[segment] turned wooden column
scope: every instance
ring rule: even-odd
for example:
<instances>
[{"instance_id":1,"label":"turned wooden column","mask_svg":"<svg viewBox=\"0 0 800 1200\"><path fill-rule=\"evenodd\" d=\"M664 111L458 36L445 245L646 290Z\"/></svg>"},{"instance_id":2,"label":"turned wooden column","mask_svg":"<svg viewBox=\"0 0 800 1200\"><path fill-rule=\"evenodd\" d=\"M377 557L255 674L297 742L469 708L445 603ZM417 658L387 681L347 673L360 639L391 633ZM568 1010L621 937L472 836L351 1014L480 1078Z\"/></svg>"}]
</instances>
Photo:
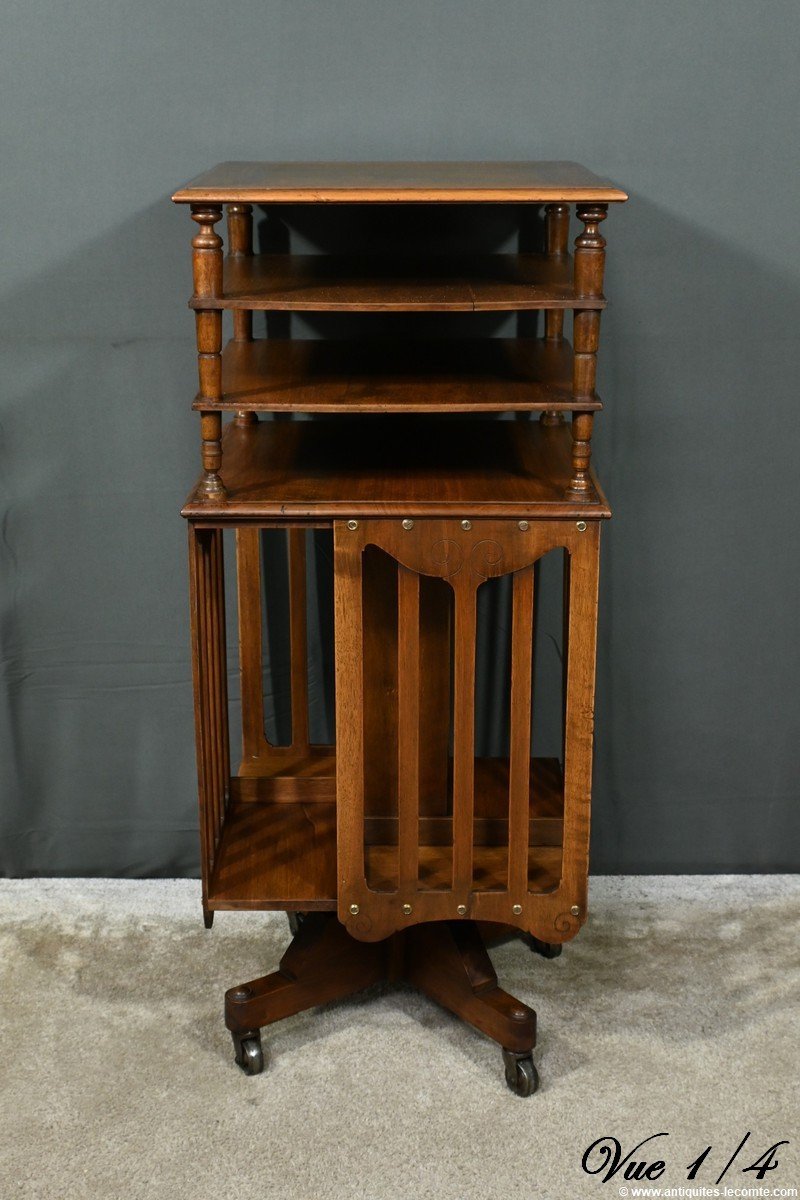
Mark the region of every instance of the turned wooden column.
<instances>
[{"instance_id":1,"label":"turned wooden column","mask_svg":"<svg viewBox=\"0 0 800 1200\"><path fill-rule=\"evenodd\" d=\"M547 258L554 260L565 259L568 252L568 242L570 211L568 204L559 203L546 205L545 245ZM545 340L549 342L559 342L563 341L564 309L547 309L545 313ZM540 415L540 424L547 426L563 425L564 417L559 410L548 410Z\"/></svg>"},{"instance_id":2,"label":"turned wooden column","mask_svg":"<svg viewBox=\"0 0 800 1200\"><path fill-rule=\"evenodd\" d=\"M230 255L238 257L253 256L253 229L252 204L237 203L227 205L228 241ZM233 336L235 341L248 342L253 341L253 315L251 310L233 309ZM241 410L236 413L234 424L241 426L248 426L257 423L258 419L256 412Z\"/></svg>"},{"instance_id":3,"label":"turned wooden column","mask_svg":"<svg viewBox=\"0 0 800 1200\"><path fill-rule=\"evenodd\" d=\"M194 289L196 300L217 298L222 293L222 238L214 231L214 225L221 219L222 209L219 205L193 204L191 208L192 219L198 224L199 230L192 240ZM222 397L221 342L222 332L222 312L216 308L198 308L195 313L196 323L200 400L220 401ZM202 459L204 476L201 486L207 496L217 498L226 493L219 475L222 460L221 441L221 412L217 410L205 410L201 408Z\"/></svg>"},{"instance_id":4,"label":"turned wooden column","mask_svg":"<svg viewBox=\"0 0 800 1200\"><path fill-rule=\"evenodd\" d=\"M608 205L603 204L578 204L576 214L585 227L575 240L574 273L576 304L580 304L581 299L597 299L602 297L606 242L599 230L600 223L606 218ZM600 312L597 308L576 308L574 315L573 338L574 359L573 380L573 396L578 401L595 399L596 357L599 339ZM569 490L569 495L581 497L590 496L592 489L589 473L593 412L572 412L572 474Z\"/></svg>"}]
</instances>

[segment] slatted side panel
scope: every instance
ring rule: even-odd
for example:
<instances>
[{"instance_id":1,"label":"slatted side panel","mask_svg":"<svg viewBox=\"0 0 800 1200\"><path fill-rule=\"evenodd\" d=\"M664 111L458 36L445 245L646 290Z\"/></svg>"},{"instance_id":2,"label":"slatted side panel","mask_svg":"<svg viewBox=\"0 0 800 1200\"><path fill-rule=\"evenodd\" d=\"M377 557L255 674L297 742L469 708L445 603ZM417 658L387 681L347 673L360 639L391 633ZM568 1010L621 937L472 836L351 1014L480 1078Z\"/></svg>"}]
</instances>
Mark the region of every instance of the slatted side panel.
<instances>
[{"instance_id":1,"label":"slatted side panel","mask_svg":"<svg viewBox=\"0 0 800 1200\"><path fill-rule=\"evenodd\" d=\"M467 521L353 521L335 523L337 739L338 913L351 934L375 941L419 921L466 919L514 924L561 942L579 927L584 913L591 750L591 726L588 682L596 602L596 529L556 523L482 522L478 530ZM585 565L579 574L573 564L569 577L569 692L567 708L567 803L562 826L560 769L555 760L532 760L532 738L536 564L547 552L566 548ZM510 735L507 758L475 759L476 660L479 589L486 579L510 577ZM370 698L383 694L395 733L389 740L371 737ZM368 764L381 753L396 778L396 807L380 802L384 794ZM377 584L370 583L370 558L387 559ZM452 766L442 788L440 757L446 763L451 729ZM380 603L381 624L368 615L376 600ZM437 662L431 690L428 660ZM369 682L377 670L381 688Z\"/></svg>"},{"instance_id":2,"label":"slatted side panel","mask_svg":"<svg viewBox=\"0 0 800 1200\"><path fill-rule=\"evenodd\" d=\"M204 903L225 815L230 770L228 728L223 551L221 530L196 531L190 526L190 574L196 738Z\"/></svg>"},{"instance_id":3,"label":"slatted side panel","mask_svg":"<svg viewBox=\"0 0 800 1200\"><path fill-rule=\"evenodd\" d=\"M522 903L528 886L528 835L530 812L530 783L534 594L534 569L532 565L514 574L512 591L511 672L509 769L508 889L513 903Z\"/></svg>"}]
</instances>

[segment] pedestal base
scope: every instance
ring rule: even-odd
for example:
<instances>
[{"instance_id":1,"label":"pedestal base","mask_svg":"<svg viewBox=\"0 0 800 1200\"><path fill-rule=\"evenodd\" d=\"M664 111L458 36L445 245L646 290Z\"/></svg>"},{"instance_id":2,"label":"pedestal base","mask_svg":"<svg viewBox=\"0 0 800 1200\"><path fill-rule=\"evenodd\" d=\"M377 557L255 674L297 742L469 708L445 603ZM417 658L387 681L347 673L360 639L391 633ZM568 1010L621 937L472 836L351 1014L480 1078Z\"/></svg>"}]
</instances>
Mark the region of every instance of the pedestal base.
<instances>
[{"instance_id":1,"label":"pedestal base","mask_svg":"<svg viewBox=\"0 0 800 1200\"><path fill-rule=\"evenodd\" d=\"M264 1068L259 1029L294 1014L357 992L377 982L406 980L469 1024L494 1040L502 1047L506 1081L515 1094L526 1096L536 1090L539 1081L532 1059L536 1030L535 1011L501 989L478 927L473 921L420 924L380 942L360 942L350 936L333 913L312 913L303 918L277 972L228 990L225 999L225 1020L233 1038L236 1061L247 1074L257 1074Z\"/></svg>"}]
</instances>

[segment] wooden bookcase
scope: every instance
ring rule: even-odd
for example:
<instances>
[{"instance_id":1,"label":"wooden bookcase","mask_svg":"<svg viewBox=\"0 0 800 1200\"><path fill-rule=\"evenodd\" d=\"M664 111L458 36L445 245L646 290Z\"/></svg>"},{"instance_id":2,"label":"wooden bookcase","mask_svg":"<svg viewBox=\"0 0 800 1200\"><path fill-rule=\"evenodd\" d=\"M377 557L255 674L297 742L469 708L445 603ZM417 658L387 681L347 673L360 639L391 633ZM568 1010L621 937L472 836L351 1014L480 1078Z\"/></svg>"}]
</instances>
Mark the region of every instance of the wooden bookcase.
<instances>
[{"instance_id":1,"label":"wooden bookcase","mask_svg":"<svg viewBox=\"0 0 800 1200\"><path fill-rule=\"evenodd\" d=\"M535 1012L500 989L484 944L511 928L551 958L586 920L599 540L608 505L590 465L592 421L602 406L595 387L605 248L599 225L625 193L572 163L227 163L176 191L198 227L193 240L194 287L203 471L182 512L188 523L204 915L209 927L216 909L275 909L288 911L294 937L276 973L228 990L225 1011L239 1066L253 1075L263 1068L260 1027L384 979L407 979L502 1045L507 1084L520 1096L535 1091ZM257 254L253 239L253 205L279 215L282 205L454 205L513 205L515 213L541 215L542 243L534 252L422 255L406 245L393 254ZM542 312L535 336L404 339L365 335L347 340L254 337L253 312L359 313ZM475 754L477 597L485 583L507 579L510 666L507 755L493 758ZM563 686L557 699L563 726L561 757L532 756L533 652L540 561L552 551L563 559ZM332 529L336 743L317 746L310 741L308 672L309 530ZM285 536L292 739L281 746L266 739L263 683L265 562L260 531L278 529ZM223 540L228 530L235 536L242 749L238 770L231 764ZM261 413L321 414L311 420L260 420ZM228 254L216 229L227 207ZM231 311L231 337L223 347L223 313ZM579 233L568 253L573 205ZM565 337L565 311L572 312L572 343Z\"/></svg>"}]
</instances>

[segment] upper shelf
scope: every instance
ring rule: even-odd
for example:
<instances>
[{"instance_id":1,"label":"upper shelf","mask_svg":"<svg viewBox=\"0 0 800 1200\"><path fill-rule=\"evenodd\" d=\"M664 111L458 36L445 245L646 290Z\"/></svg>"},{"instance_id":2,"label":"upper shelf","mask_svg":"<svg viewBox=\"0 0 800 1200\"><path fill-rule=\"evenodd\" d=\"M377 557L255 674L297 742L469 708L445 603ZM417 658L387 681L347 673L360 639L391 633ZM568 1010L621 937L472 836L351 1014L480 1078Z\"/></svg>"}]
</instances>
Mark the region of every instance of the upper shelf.
<instances>
[{"instance_id":1,"label":"upper shelf","mask_svg":"<svg viewBox=\"0 0 800 1200\"><path fill-rule=\"evenodd\" d=\"M467 202L622 202L628 198L625 192L575 162L466 162L225 162L205 172L175 192L172 198L176 203L227 202L259 203L278 202L304 203Z\"/></svg>"},{"instance_id":2,"label":"upper shelf","mask_svg":"<svg viewBox=\"0 0 800 1200\"><path fill-rule=\"evenodd\" d=\"M230 255L224 261L222 296L190 299L191 308L222 309L388 312L395 311L512 311L576 307L602 310L606 302L602 296L578 299L574 287L572 258L566 255L556 258L535 253L387 258L355 255Z\"/></svg>"}]
</instances>

